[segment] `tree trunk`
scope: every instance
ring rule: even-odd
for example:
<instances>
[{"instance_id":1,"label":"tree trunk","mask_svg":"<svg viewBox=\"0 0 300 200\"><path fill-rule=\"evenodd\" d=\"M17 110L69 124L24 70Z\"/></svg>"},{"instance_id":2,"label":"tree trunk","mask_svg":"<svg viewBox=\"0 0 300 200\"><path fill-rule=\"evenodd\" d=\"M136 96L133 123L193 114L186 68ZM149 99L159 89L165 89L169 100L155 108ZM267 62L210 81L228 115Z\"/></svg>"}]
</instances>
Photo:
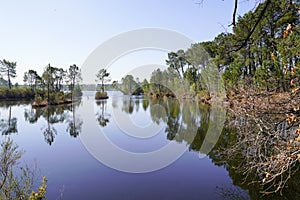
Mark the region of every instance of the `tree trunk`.
<instances>
[{"instance_id":1,"label":"tree trunk","mask_svg":"<svg viewBox=\"0 0 300 200\"><path fill-rule=\"evenodd\" d=\"M8 79L8 83L9 89L11 89L11 85L10 76L9 69L7 72Z\"/></svg>"}]
</instances>

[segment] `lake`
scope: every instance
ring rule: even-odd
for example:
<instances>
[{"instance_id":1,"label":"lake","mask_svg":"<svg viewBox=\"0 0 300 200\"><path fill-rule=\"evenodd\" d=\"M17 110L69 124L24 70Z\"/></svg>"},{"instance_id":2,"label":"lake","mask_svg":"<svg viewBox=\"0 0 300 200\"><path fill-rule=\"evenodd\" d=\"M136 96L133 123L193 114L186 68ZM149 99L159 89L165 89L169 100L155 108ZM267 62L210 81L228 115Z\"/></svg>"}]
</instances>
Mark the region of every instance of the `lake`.
<instances>
[{"instance_id":1,"label":"lake","mask_svg":"<svg viewBox=\"0 0 300 200\"><path fill-rule=\"evenodd\" d=\"M0 102L0 116L2 139L9 136L14 140L25 153L21 160L30 165L36 163L41 174L46 176L48 180L47 199L98 199L237 199L250 199L249 195L256 197L260 195L257 191L245 188L240 188L239 178L222 163L215 150L219 146L226 141L231 133L223 127L224 119L220 117L225 113L220 110L213 110L206 106L187 101L180 102L175 100L152 100L138 96L126 96L116 92L109 92L110 98L106 100L94 101L94 92L85 91L80 102L67 106L51 106L44 108L33 109L30 102Z\"/></svg>"}]
</instances>

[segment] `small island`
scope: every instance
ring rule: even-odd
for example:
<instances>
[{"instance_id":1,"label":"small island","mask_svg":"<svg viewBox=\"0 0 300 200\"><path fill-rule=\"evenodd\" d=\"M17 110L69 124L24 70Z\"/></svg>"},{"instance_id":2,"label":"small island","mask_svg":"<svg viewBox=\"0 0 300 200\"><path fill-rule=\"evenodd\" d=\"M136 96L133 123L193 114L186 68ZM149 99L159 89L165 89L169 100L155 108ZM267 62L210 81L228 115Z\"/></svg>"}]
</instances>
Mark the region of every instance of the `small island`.
<instances>
[{"instance_id":1,"label":"small island","mask_svg":"<svg viewBox=\"0 0 300 200\"><path fill-rule=\"evenodd\" d=\"M45 87L43 90L35 90L36 93L32 107L43 107L48 105L52 105L69 104L74 102L78 100L82 96L82 92L78 82L81 80L81 73L79 67L74 64L69 67L66 71L61 68L57 68L53 67L49 64L44 71L41 79ZM24 80L32 79L29 72L24 76ZM40 77L36 74L35 72L35 77ZM63 85L64 82L67 85Z\"/></svg>"},{"instance_id":2,"label":"small island","mask_svg":"<svg viewBox=\"0 0 300 200\"><path fill-rule=\"evenodd\" d=\"M101 87L100 91L98 91L98 87L97 86L97 91L95 95L95 98L96 100L107 99L109 98L107 94L107 92L105 92L105 88L104 83L108 81L109 81L109 77L110 73L108 73L106 69L100 69L96 76L97 77L96 81L100 81L101 83Z\"/></svg>"},{"instance_id":3,"label":"small island","mask_svg":"<svg viewBox=\"0 0 300 200\"><path fill-rule=\"evenodd\" d=\"M81 79L81 73L79 67L74 64L70 66L67 70L60 68L54 67L48 64L45 69L41 76L34 70L31 69L25 72L23 78L25 85L20 85L17 83L13 85L11 79L17 77L16 69L17 63L8 61L4 59L0 61L1 71L6 75L7 79L0 78L1 85L7 85L0 89L0 100L33 100L32 107L43 107L49 105L54 105L67 104L72 103L78 100L82 95L81 86L80 88L79 82Z\"/></svg>"}]
</instances>

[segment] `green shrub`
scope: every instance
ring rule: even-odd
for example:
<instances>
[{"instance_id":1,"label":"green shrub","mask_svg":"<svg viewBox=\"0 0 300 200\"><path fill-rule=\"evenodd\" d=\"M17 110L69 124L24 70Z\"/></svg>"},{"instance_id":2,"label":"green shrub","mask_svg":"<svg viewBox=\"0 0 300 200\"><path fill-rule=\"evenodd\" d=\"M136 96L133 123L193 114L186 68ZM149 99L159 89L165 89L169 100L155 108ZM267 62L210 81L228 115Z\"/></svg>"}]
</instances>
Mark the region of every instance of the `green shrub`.
<instances>
[{"instance_id":1,"label":"green shrub","mask_svg":"<svg viewBox=\"0 0 300 200\"><path fill-rule=\"evenodd\" d=\"M0 177L0 199L28 199L41 200L45 198L47 183L46 178L43 178L42 185L38 188L38 192L34 192L30 193L35 185L34 181L37 178L34 170L30 169L27 165L21 167L18 162L21 158L24 152L19 150L18 146L9 138L1 142L0 147L0 153L1 157L0 162L0 172L1 170Z\"/></svg>"}]
</instances>

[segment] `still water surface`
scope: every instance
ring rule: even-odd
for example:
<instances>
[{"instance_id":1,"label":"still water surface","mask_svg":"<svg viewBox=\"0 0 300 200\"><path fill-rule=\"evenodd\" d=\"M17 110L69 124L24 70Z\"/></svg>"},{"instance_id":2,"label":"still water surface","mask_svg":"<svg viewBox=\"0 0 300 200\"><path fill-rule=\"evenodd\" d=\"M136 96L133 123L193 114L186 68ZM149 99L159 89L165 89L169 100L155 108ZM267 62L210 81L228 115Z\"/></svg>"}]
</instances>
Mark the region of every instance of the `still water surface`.
<instances>
[{"instance_id":1,"label":"still water surface","mask_svg":"<svg viewBox=\"0 0 300 200\"><path fill-rule=\"evenodd\" d=\"M200 151L208 126L213 121L209 108L186 102L182 103L173 100L163 101L155 101L144 98L123 96L119 93L110 93L111 97L104 101L94 101L94 92L85 92L82 101L71 106L61 106L33 109L30 102L0 102L0 117L2 140L8 135L26 152L21 159L30 165L36 162L41 174L47 176L48 182L47 199L56 199L62 195L62 199L188 199L224 199L221 194L223 190L237 191L241 197L248 198L248 192L234 185L225 167L216 165L213 158ZM180 158L170 165L162 169L147 173L129 173L118 171L107 166L90 154L81 137L91 135L103 134L111 141L120 148L131 152L142 153L154 151L172 143L179 148L188 147ZM147 129L146 133L140 133L132 132L132 124L136 127ZM92 129L85 125L92 121L97 122L97 127ZM128 121L122 122L121 116L125 115L131 120L131 125ZM109 149L98 148L105 153L110 154ZM87 108L93 105L93 112L88 112ZM112 159L125 159L116 157ZM149 131L149 126L153 132Z\"/></svg>"}]
</instances>

